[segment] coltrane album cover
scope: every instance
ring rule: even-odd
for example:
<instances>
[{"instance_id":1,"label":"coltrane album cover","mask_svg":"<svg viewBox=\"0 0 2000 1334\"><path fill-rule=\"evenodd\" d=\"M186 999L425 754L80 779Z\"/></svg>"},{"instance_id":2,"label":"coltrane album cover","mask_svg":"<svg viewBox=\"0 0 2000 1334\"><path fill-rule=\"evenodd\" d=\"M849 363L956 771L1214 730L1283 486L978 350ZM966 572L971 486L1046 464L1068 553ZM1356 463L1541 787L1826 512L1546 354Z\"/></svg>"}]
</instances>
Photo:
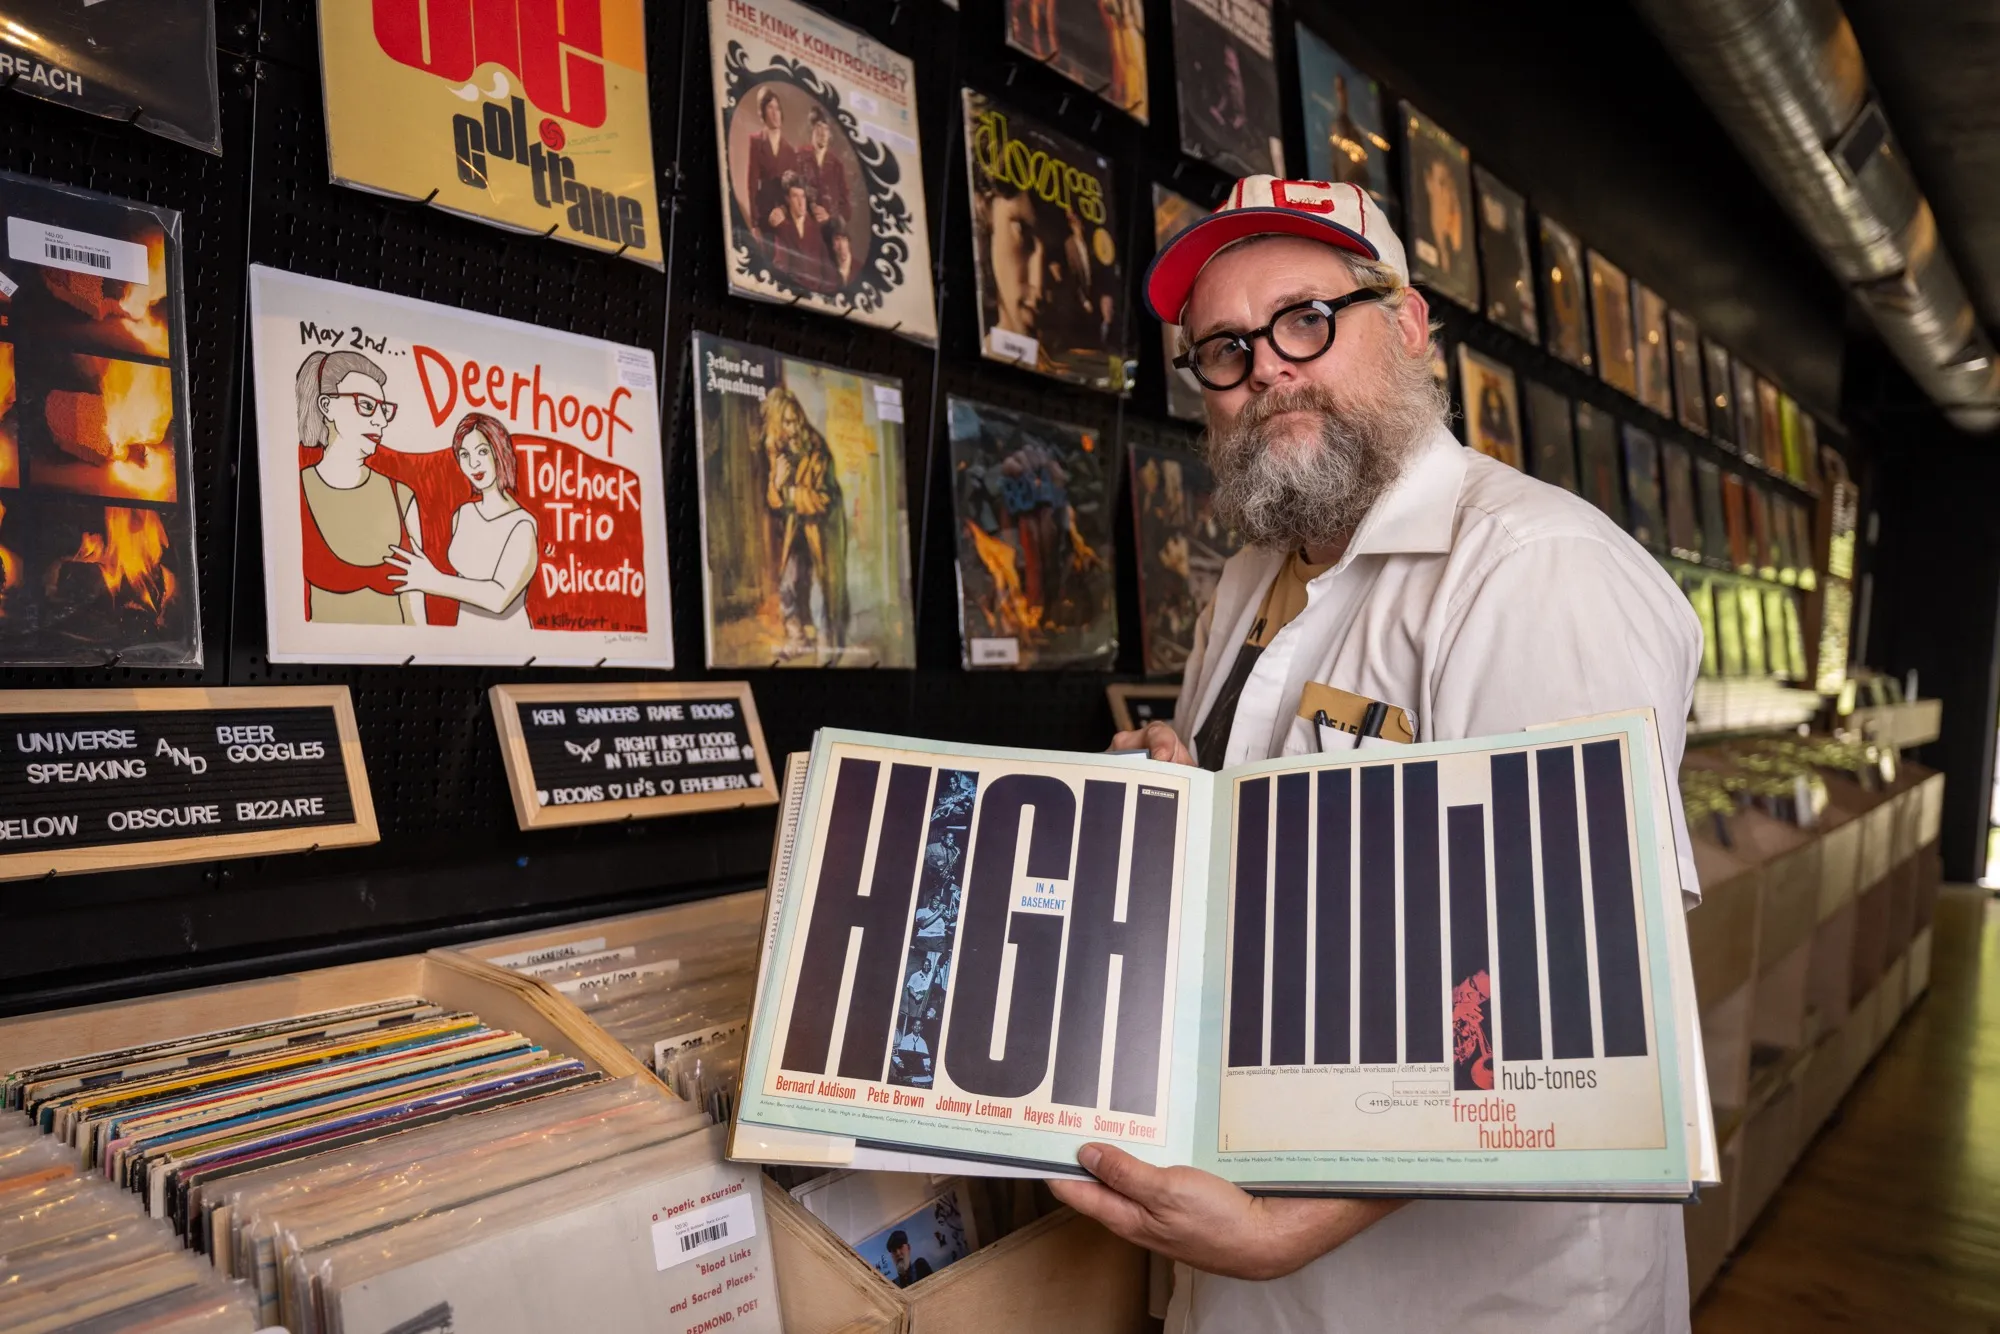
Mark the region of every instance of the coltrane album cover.
<instances>
[{"instance_id":1,"label":"coltrane album cover","mask_svg":"<svg viewBox=\"0 0 2000 1334\"><path fill-rule=\"evenodd\" d=\"M1117 649L1112 500L1117 471L1111 444L1089 429L953 397L948 408L958 537L958 577L964 666L969 667L1110 669Z\"/></svg>"},{"instance_id":2,"label":"coltrane album cover","mask_svg":"<svg viewBox=\"0 0 2000 1334\"><path fill-rule=\"evenodd\" d=\"M739 295L793 304L884 328L930 346L937 336L912 62L861 33L791 0L710 0L709 11L711 52L730 291Z\"/></svg>"},{"instance_id":3,"label":"coltrane album cover","mask_svg":"<svg viewBox=\"0 0 2000 1334\"><path fill-rule=\"evenodd\" d=\"M1183 151L1234 176L1285 173L1270 0L1172 0L1181 141Z\"/></svg>"},{"instance_id":4,"label":"coltrane album cover","mask_svg":"<svg viewBox=\"0 0 2000 1334\"><path fill-rule=\"evenodd\" d=\"M1306 126L1306 170L1315 181L1356 184L1367 190L1393 221L1398 216L1386 162L1390 147L1379 85L1303 24L1296 26L1298 68Z\"/></svg>"},{"instance_id":5,"label":"coltrane album cover","mask_svg":"<svg viewBox=\"0 0 2000 1334\"><path fill-rule=\"evenodd\" d=\"M251 306L269 656L272 661L672 666L660 439L653 356L645 350L252 265Z\"/></svg>"},{"instance_id":6,"label":"coltrane album cover","mask_svg":"<svg viewBox=\"0 0 2000 1334\"><path fill-rule=\"evenodd\" d=\"M1480 280L1477 261L1469 153L1462 144L1404 101L1401 105L1405 128L1409 248L1412 280L1476 312L1479 308Z\"/></svg>"},{"instance_id":7,"label":"coltrane album cover","mask_svg":"<svg viewBox=\"0 0 2000 1334\"><path fill-rule=\"evenodd\" d=\"M179 214L0 173L0 212L5 214L5 267L0 273L0 657L11 662L195 667L203 662L197 595Z\"/></svg>"},{"instance_id":8,"label":"coltrane album cover","mask_svg":"<svg viewBox=\"0 0 2000 1334\"><path fill-rule=\"evenodd\" d=\"M1199 383L1190 370L1175 367L1172 363L1180 353L1181 329L1175 325L1162 325L1163 363L1165 370L1167 412L1175 418L1205 423L1206 413ZM1156 253L1172 238L1207 216L1208 212L1180 194L1155 184L1153 194Z\"/></svg>"},{"instance_id":9,"label":"coltrane album cover","mask_svg":"<svg viewBox=\"0 0 2000 1334\"><path fill-rule=\"evenodd\" d=\"M1190 656L1197 619L1213 598L1225 561L1241 544L1213 513L1214 477L1204 461L1190 449L1134 444L1129 450L1132 481L1145 666L1148 675L1179 674Z\"/></svg>"},{"instance_id":10,"label":"coltrane album cover","mask_svg":"<svg viewBox=\"0 0 2000 1334\"><path fill-rule=\"evenodd\" d=\"M508 229L542 234L663 267L651 138L642 0L570 0L562 6L507 0L326 0L318 7L330 172L338 184L419 200Z\"/></svg>"},{"instance_id":11,"label":"coltrane album cover","mask_svg":"<svg viewBox=\"0 0 2000 1334\"><path fill-rule=\"evenodd\" d=\"M963 91L968 179L971 196L982 349L985 356L1096 389L1123 392L1130 387L1136 367L1111 160L968 88Z\"/></svg>"},{"instance_id":12,"label":"coltrane album cover","mask_svg":"<svg viewBox=\"0 0 2000 1334\"><path fill-rule=\"evenodd\" d=\"M834 667L914 666L903 448L903 402L900 381L867 375L696 332L693 343L707 622L707 659L709 667L813 666Z\"/></svg>"},{"instance_id":13,"label":"coltrane album cover","mask_svg":"<svg viewBox=\"0 0 2000 1334\"><path fill-rule=\"evenodd\" d=\"M1007 0L1007 43L1146 124L1150 117L1143 0Z\"/></svg>"},{"instance_id":14,"label":"coltrane album cover","mask_svg":"<svg viewBox=\"0 0 2000 1334\"><path fill-rule=\"evenodd\" d=\"M117 120L212 153L221 153L213 0L0 0L0 72L13 90Z\"/></svg>"}]
</instances>

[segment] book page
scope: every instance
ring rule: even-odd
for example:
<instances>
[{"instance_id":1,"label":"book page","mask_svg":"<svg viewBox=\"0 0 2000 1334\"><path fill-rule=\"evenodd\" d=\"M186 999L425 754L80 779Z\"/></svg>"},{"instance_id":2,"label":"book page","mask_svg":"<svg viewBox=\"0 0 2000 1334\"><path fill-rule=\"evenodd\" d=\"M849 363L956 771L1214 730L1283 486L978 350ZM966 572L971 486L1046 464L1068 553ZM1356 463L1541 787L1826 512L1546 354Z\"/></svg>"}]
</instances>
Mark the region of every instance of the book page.
<instances>
[{"instance_id":1,"label":"book page","mask_svg":"<svg viewBox=\"0 0 2000 1334\"><path fill-rule=\"evenodd\" d=\"M1208 774L1131 757L1001 750L824 731L817 738L793 860L752 1025L736 1145L741 1152L763 1125L852 1137L863 1145L1075 1172L1074 1151L1088 1140L1114 1141L1158 1163L1185 1157L1193 1125L1174 1091L1193 1087L1204 909L1195 888L1207 863Z\"/></svg>"}]
</instances>

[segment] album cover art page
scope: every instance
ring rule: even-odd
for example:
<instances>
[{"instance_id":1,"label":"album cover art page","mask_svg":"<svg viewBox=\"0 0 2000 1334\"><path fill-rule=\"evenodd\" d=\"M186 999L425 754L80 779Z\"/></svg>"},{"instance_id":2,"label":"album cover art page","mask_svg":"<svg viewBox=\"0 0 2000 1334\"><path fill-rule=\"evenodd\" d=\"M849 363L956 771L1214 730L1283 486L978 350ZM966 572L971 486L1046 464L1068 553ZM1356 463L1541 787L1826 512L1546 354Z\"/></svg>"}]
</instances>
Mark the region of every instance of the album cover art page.
<instances>
[{"instance_id":1,"label":"album cover art page","mask_svg":"<svg viewBox=\"0 0 2000 1334\"><path fill-rule=\"evenodd\" d=\"M1663 297L1645 285L1634 281L1633 286L1633 307L1636 333L1637 373L1637 398L1660 416L1671 418L1674 412L1667 305Z\"/></svg>"},{"instance_id":2,"label":"album cover art page","mask_svg":"<svg viewBox=\"0 0 2000 1334\"><path fill-rule=\"evenodd\" d=\"M1592 296L1593 324L1596 337L1597 369L1604 382L1635 398L1639 395L1637 352L1635 348L1630 279L1622 269L1593 249L1588 254L1589 277Z\"/></svg>"},{"instance_id":3,"label":"album cover art page","mask_svg":"<svg viewBox=\"0 0 2000 1334\"><path fill-rule=\"evenodd\" d=\"M1235 176L1262 174L1285 176L1283 144L1270 0L1173 0L1172 9L1182 151Z\"/></svg>"},{"instance_id":4,"label":"album cover art page","mask_svg":"<svg viewBox=\"0 0 2000 1334\"><path fill-rule=\"evenodd\" d=\"M1401 104L1404 119L1409 229L1407 233L1413 281L1471 310L1478 311L1480 290L1469 154L1461 143L1406 102Z\"/></svg>"},{"instance_id":5,"label":"album cover art page","mask_svg":"<svg viewBox=\"0 0 2000 1334\"><path fill-rule=\"evenodd\" d=\"M322 0L318 10L330 171L336 183L427 203L511 230L547 235L661 268L663 255L652 152L642 0L569 0L564 4L474 4L466 0Z\"/></svg>"},{"instance_id":6,"label":"album cover art page","mask_svg":"<svg viewBox=\"0 0 2000 1334\"><path fill-rule=\"evenodd\" d=\"M1206 463L1191 449L1134 444L1127 451L1131 466L1145 665L1147 675L1179 675L1191 652L1197 619L1215 595L1225 561L1240 545L1234 534L1216 517L1213 507L1214 478Z\"/></svg>"},{"instance_id":7,"label":"album cover art page","mask_svg":"<svg viewBox=\"0 0 2000 1334\"><path fill-rule=\"evenodd\" d=\"M1664 514L1658 441L1652 434L1628 423L1621 427L1629 512L1628 530L1635 540L1652 552L1663 552L1668 549Z\"/></svg>"},{"instance_id":8,"label":"album cover art page","mask_svg":"<svg viewBox=\"0 0 2000 1334\"><path fill-rule=\"evenodd\" d=\"M1544 336L1546 349L1564 362L1588 371L1594 364L1590 332L1584 246L1577 235L1544 215L1539 220L1541 257L1538 274L1546 317Z\"/></svg>"},{"instance_id":9,"label":"album cover art page","mask_svg":"<svg viewBox=\"0 0 2000 1334\"><path fill-rule=\"evenodd\" d=\"M1240 767L1217 785L1218 837L1212 841L1206 995L1201 1064L1221 1077L1202 1086L1196 1161L1236 1180L1410 1182L1444 1169L1460 1184L1687 1176L1674 1015L1645 723L1620 718L1539 730L1517 747L1458 741L1395 748L1395 757L1335 764L1313 756Z\"/></svg>"},{"instance_id":10,"label":"album cover art page","mask_svg":"<svg viewBox=\"0 0 2000 1334\"><path fill-rule=\"evenodd\" d=\"M1306 124L1306 167L1311 179L1334 183L1356 184L1366 189L1392 220L1399 216L1386 162L1390 147L1379 85L1303 24L1296 25L1298 69Z\"/></svg>"},{"instance_id":11,"label":"album cover art page","mask_svg":"<svg viewBox=\"0 0 2000 1334\"><path fill-rule=\"evenodd\" d=\"M1206 413L1199 382L1190 370L1175 367L1172 362L1181 354L1182 331L1178 325L1162 324L1162 339L1166 387L1166 404L1169 415L1183 420L1205 422ZM1178 193L1154 183L1153 196L1156 254L1176 235L1208 216L1208 212Z\"/></svg>"},{"instance_id":12,"label":"album cover art page","mask_svg":"<svg viewBox=\"0 0 2000 1334\"><path fill-rule=\"evenodd\" d=\"M221 153L213 0L0 0L0 75L12 90L120 121L212 153Z\"/></svg>"},{"instance_id":13,"label":"album cover art page","mask_svg":"<svg viewBox=\"0 0 2000 1334\"><path fill-rule=\"evenodd\" d=\"M1117 649L1112 503L1118 474L1113 444L1089 429L953 397L948 407L956 518L963 665L968 668L1111 668Z\"/></svg>"},{"instance_id":14,"label":"album cover art page","mask_svg":"<svg viewBox=\"0 0 2000 1334\"><path fill-rule=\"evenodd\" d=\"M198 605L179 214L0 172L0 214L5 218L4 255L0 255L0 659L15 663L197 667L204 661Z\"/></svg>"},{"instance_id":15,"label":"album cover art page","mask_svg":"<svg viewBox=\"0 0 2000 1334\"><path fill-rule=\"evenodd\" d=\"M1707 397L1708 433L1718 446L1733 453L1736 449L1736 425L1730 355L1725 347L1714 340L1704 336L1701 340L1701 353L1703 365L1703 386Z\"/></svg>"},{"instance_id":16,"label":"album cover art page","mask_svg":"<svg viewBox=\"0 0 2000 1334\"><path fill-rule=\"evenodd\" d=\"M729 286L733 294L795 305L887 329L928 346L937 340L913 62L864 34L792 0L709 0L709 23Z\"/></svg>"},{"instance_id":17,"label":"album cover art page","mask_svg":"<svg viewBox=\"0 0 2000 1334\"><path fill-rule=\"evenodd\" d=\"M1530 472L1541 480L1580 495L1570 400L1558 391L1534 380L1528 380L1525 387L1526 428L1529 444Z\"/></svg>"},{"instance_id":18,"label":"album cover art page","mask_svg":"<svg viewBox=\"0 0 2000 1334\"><path fill-rule=\"evenodd\" d=\"M699 410L697 423L709 667L914 667L902 400L900 381L872 376L697 332L691 345Z\"/></svg>"},{"instance_id":19,"label":"album cover art page","mask_svg":"<svg viewBox=\"0 0 2000 1334\"><path fill-rule=\"evenodd\" d=\"M1006 0L1007 44L1090 91L1143 124L1150 121L1143 0Z\"/></svg>"},{"instance_id":20,"label":"album cover art page","mask_svg":"<svg viewBox=\"0 0 2000 1334\"><path fill-rule=\"evenodd\" d=\"M1516 378L1511 368L1462 344L1458 351L1469 447L1519 470L1524 465Z\"/></svg>"},{"instance_id":21,"label":"album cover art page","mask_svg":"<svg viewBox=\"0 0 2000 1334\"><path fill-rule=\"evenodd\" d=\"M1099 390L1126 392L1136 374L1135 350L1111 159L973 90L964 89L963 106L982 350L986 357Z\"/></svg>"},{"instance_id":22,"label":"album cover art page","mask_svg":"<svg viewBox=\"0 0 2000 1334\"><path fill-rule=\"evenodd\" d=\"M1534 272L1529 258L1525 199L1520 194L1477 166L1473 168L1479 208L1479 242L1487 318L1533 343L1539 335Z\"/></svg>"},{"instance_id":23,"label":"album cover art page","mask_svg":"<svg viewBox=\"0 0 2000 1334\"><path fill-rule=\"evenodd\" d=\"M1192 1077L1203 912L1183 912L1190 867L1206 865L1207 774L1139 759L938 745L829 729L817 734L790 873L785 877L745 1065L742 1118L757 1124L794 1127L884 1144L1073 1169L1076 1149L1089 1140L1109 1141L1153 1162L1171 1162L1188 1147L1187 1118L1172 1113L1175 1080Z\"/></svg>"},{"instance_id":24,"label":"album cover art page","mask_svg":"<svg viewBox=\"0 0 2000 1334\"><path fill-rule=\"evenodd\" d=\"M672 666L658 408L652 352L255 265L251 268L251 306L269 651L272 661Z\"/></svg>"}]
</instances>

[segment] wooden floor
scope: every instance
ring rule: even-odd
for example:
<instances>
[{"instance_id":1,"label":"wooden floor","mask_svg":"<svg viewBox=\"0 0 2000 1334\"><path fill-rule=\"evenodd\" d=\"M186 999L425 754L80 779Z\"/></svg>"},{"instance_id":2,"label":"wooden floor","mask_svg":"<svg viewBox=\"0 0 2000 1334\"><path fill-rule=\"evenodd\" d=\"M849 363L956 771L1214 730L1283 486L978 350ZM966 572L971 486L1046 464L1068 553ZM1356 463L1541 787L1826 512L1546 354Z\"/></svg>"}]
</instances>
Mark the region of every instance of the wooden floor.
<instances>
[{"instance_id":1,"label":"wooden floor","mask_svg":"<svg viewBox=\"0 0 2000 1334\"><path fill-rule=\"evenodd\" d=\"M1695 1334L1786 1334L1790 1331L1858 1330L1924 1334L1929 1331L2000 1331L2000 903L1982 891L1946 890L1937 907L1932 985L1851 1091L1842 1109L1805 1155L1693 1314Z\"/></svg>"}]
</instances>

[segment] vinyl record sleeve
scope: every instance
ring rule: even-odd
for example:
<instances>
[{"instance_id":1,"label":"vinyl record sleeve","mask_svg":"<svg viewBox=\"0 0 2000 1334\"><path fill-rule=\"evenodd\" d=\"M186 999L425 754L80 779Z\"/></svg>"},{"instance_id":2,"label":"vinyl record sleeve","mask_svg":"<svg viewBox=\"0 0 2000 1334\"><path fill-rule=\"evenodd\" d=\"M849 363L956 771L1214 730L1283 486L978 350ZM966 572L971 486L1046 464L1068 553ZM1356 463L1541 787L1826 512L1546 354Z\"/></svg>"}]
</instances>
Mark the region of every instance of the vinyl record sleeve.
<instances>
[{"instance_id":1,"label":"vinyl record sleeve","mask_svg":"<svg viewBox=\"0 0 2000 1334\"><path fill-rule=\"evenodd\" d=\"M1388 167L1390 144L1379 83L1343 57L1302 22L1296 26L1297 62L1305 121L1307 171L1313 180L1361 185L1394 222L1400 214Z\"/></svg>"},{"instance_id":2,"label":"vinyl record sleeve","mask_svg":"<svg viewBox=\"0 0 2000 1334\"><path fill-rule=\"evenodd\" d=\"M859 373L696 331L690 347L699 413L696 420L709 667L910 667L915 665L904 456L904 411L901 381Z\"/></svg>"},{"instance_id":3,"label":"vinyl record sleeve","mask_svg":"<svg viewBox=\"0 0 2000 1334\"><path fill-rule=\"evenodd\" d=\"M1667 539L1660 478L1658 441L1652 434L1628 423L1622 426L1622 441L1626 475L1626 486L1630 507L1628 530L1641 545L1657 553L1667 550Z\"/></svg>"},{"instance_id":4,"label":"vinyl record sleeve","mask_svg":"<svg viewBox=\"0 0 2000 1334\"><path fill-rule=\"evenodd\" d=\"M56 102L91 114L135 124L142 129L214 154L221 153L213 0L5 0L0 5L0 73L15 92Z\"/></svg>"},{"instance_id":5,"label":"vinyl record sleeve","mask_svg":"<svg viewBox=\"0 0 2000 1334\"><path fill-rule=\"evenodd\" d=\"M1167 413L1181 420L1206 423L1206 412L1200 385L1190 370L1174 367L1173 362L1180 354L1180 326L1162 324L1162 341ZM1185 197L1158 184L1152 186L1156 254L1175 236L1208 215L1207 211Z\"/></svg>"},{"instance_id":6,"label":"vinyl record sleeve","mask_svg":"<svg viewBox=\"0 0 2000 1334\"><path fill-rule=\"evenodd\" d=\"M1529 471L1539 479L1580 495L1570 399L1558 391L1531 378L1525 382L1524 406L1526 411Z\"/></svg>"},{"instance_id":7,"label":"vinyl record sleeve","mask_svg":"<svg viewBox=\"0 0 2000 1334\"><path fill-rule=\"evenodd\" d=\"M1129 290L1111 159L968 87L962 95L982 352L986 357L1096 389L1122 393L1130 388L1136 369Z\"/></svg>"},{"instance_id":8,"label":"vinyl record sleeve","mask_svg":"<svg viewBox=\"0 0 2000 1334\"><path fill-rule=\"evenodd\" d=\"M1668 439L1660 444L1660 461L1664 487L1666 539L1669 552L1680 559L1699 562L1704 554L1702 535L1695 510L1695 488L1692 459L1686 446Z\"/></svg>"},{"instance_id":9,"label":"vinyl record sleeve","mask_svg":"<svg viewBox=\"0 0 2000 1334\"><path fill-rule=\"evenodd\" d=\"M1534 343L1539 339L1535 275L1529 252L1526 205L1521 195L1475 164L1473 174L1477 192L1479 249L1483 278L1486 318Z\"/></svg>"},{"instance_id":10,"label":"vinyl record sleeve","mask_svg":"<svg viewBox=\"0 0 2000 1334\"><path fill-rule=\"evenodd\" d=\"M1623 270L1595 250L1590 250L1588 258L1597 367L1601 380L1633 397L1638 398L1638 373L1630 279Z\"/></svg>"},{"instance_id":11,"label":"vinyl record sleeve","mask_svg":"<svg viewBox=\"0 0 2000 1334\"><path fill-rule=\"evenodd\" d=\"M1179 675L1192 650L1197 619L1213 598L1226 561L1241 545L1213 512L1214 479L1205 461L1191 449L1135 444L1129 447L1145 669L1147 675Z\"/></svg>"},{"instance_id":12,"label":"vinyl record sleeve","mask_svg":"<svg viewBox=\"0 0 2000 1334\"><path fill-rule=\"evenodd\" d=\"M1723 473L1723 511L1728 543L1729 563L1738 573L1749 574L1755 571L1755 559L1750 533L1745 500L1746 485L1743 476L1733 471Z\"/></svg>"},{"instance_id":13,"label":"vinyl record sleeve","mask_svg":"<svg viewBox=\"0 0 2000 1334\"><path fill-rule=\"evenodd\" d=\"M1780 392L1775 384L1760 376L1756 382L1756 407L1759 430L1759 453L1756 461L1767 471L1782 474L1785 470L1785 457L1780 405Z\"/></svg>"},{"instance_id":14,"label":"vinyl record sleeve","mask_svg":"<svg viewBox=\"0 0 2000 1334\"><path fill-rule=\"evenodd\" d=\"M474 27L474 6L466 3L429 4L414 0L319 0L320 59L331 179L338 184L423 202L513 231L545 235L661 268L664 261L651 140L643 0L601 0L568 6L504 4L501 24Z\"/></svg>"},{"instance_id":15,"label":"vinyl record sleeve","mask_svg":"<svg viewBox=\"0 0 2000 1334\"><path fill-rule=\"evenodd\" d=\"M1406 230L1412 281L1477 312L1480 308L1476 229L1469 153L1462 144L1407 102L1402 102L1408 226Z\"/></svg>"},{"instance_id":16,"label":"vinyl record sleeve","mask_svg":"<svg viewBox=\"0 0 2000 1334\"><path fill-rule=\"evenodd\" d=\"M1271 0L1171 0L1182 151L1233 176L1264 174L1285 177Z\"/></svg>"},{"instance_id":17,"label":"vinyl record sleeve","mask_svg":"<svg viewBox=\"0 0 2000 1334\"><path fill-rule=\"evenodd\" d=\"M1763 436L1758 399L1758 378L1754 370L1739 358L1732 358L1731 367L1732 398L1736 424L1735 442L1739 453L1749 463L1762 466L1764 460L1762 445Z\"/></svg>"},{"instance_id":18,"label":"vinyl record sleeve","mask_svg":"<svg viewBox=\"0 0 2000 1334\"><path fill-rule=\"evenodd\" d=\"M1725 678L1739 678L1747 674L1743 634L1738 612L1737 585L1732 581L1717 579L1712 583L1717 642L1719 646L1720 674Z\"/></svg>"},{"instance_id":19,"label":"vinyl record sleeve","mask_svg":"<svg viewBox=\"0 0 2000 1334\"><path fill-rule=\"evenodd\" d=\"M672 666L659 415L651 351L252 265L250 334L255 380L269 658L277 662L319 662Z\"/></svg>"},{"instance_id":20,"label":"vinyl record sleeve","mask_svg":"<svg viewBox=\"0 0 2000 1334\"><path fill-rule=\"evenodd\" d=\"M1674 415L1674 403L1667 306L1664 298L1645 285L1634 280L1633 300L1638 399L1660 416L1671 419Z\"/></svg>"},{"instance_id":21,"label":"vinyl record sleeve","mask_svg":"<svg viewBox=\"0 0 2000 1334\"><path fill-rule=\"evenodd\" d=\"M1700 336L1693 320L1677 311L1669 311L1669 317L1675 414L1681 426L1699 435L1709 434L1709 421L1703 386L1703 365Z\"/></svg>"},{"instance_id":22,"label":"vinyl record sleeve","mask_svg":"<svg viewBox=\"0 0 2000 1334\"><path fill-rule=\"evenodd\" d=\"M1707 459L1697 459L1695 463L1696 495L1700 518L1702 559L1706 565L1730 567L1728 526L1725 518L1721 470L1719 465Z\"/></svg>"},{"instance_id":23,"label":"vinyl record sleeve","mask_svg":"<svg viewBox=\"0 0 2000 1334\"><path fill-rule=\"evenodd\" d=\"M1733 453L1737 448L1737 431L1730 356L1726 348L1712 339L1703 336L1701 340L1703 371L1703 385L1706 395L1707 433L1716 444Z\"/></svg>"},{"instance_id":24,"label":"vinyl record sleeve","mask_svg":"<svg viewBox=\"0 0 2000 1334\"><path fill-rule=\"evenodd\" d=\"M1583 495L1622 528L1627 527L1627 513L1622 482L1621 446L1618 421L1603 409L1580 400L1575 403L1575 419L1580 477Z\"/></svg>"},{"instance_id":25,"label":"vinyl record sleeve","mask_svg":"<svg viewBox=\"0 0 2000 1334\"><path fill-rule=\"evenodd\" d=\"M1112 504L1118 478L1117 445L1089 429L952 396L948 410L957 530L957 569L964 668L1092 668L1109 671L1117 652L1117 625Z\"/></svg>"},{"instance_id":26,"label":"vinyl record sleeve","mask_svg":"<svg viewBox=\"0 0 2000 1334\"><path fill-rule=\"evenodd\" d=\"M1702 652L1700 675L1707 678L1715 678L1721 674L1719 648L1717 641L1716 610L1713 581L1705 577L1689 575L1684 584L1702 631Z\"/></svg>"},{"instance_id":27,"label":"vinyl record sleeve","mask_svg":"<svg viewBox=\"0 0 2000 1334\"><path fill-rule=\"evenodd\" d=\"M1564 362L1587 371L1593 369L1595 362L1590 326L1585 249L1577 235L1545 215L1539 218L1540 256L1538 278L1542 299L1545 345L1548 351Z\"/></svg>"},{"instance_id":28,"label":"vinyl record sleeve","mask_svg":"<svg viewBox=\"0 0 2000 1334\"><path fill-rule=\"evenodd\" d=\"M1803 484L1805 480L1802 452L1802 442L1799 424L1800 414L1796 403L1791 396L1779 391L1778 400L1782 464L1777 470L1790 480Z\"/></svg>"},{"instance_id":29,"label":"vinyl record sleeve","mask_svg":"<svg viewBox=\"0 0 2000 1334\"><path fill-rule=\"evenodd\" d=\"M864 34L794 0L709 0L710 47L729 290L736 295L793 305L891 330L926 346L936 343L936 317L913 62Z\"/></svg>"},{"instance_id":30,"label":"vinyl record sleeve","mask_svg":"<svg viewBox=\"0 0 2000 1334\"><path fill-rule=\"evenodd\" d=\"M1748 541L1753 573L1764 579L1776 579L1778 563L1770 514L1770 494L1764 486L1754 481L1748 481L1745 486Z\"/></svg>"},{"instance_id":31,"label":"vinyl record sleeve","mask_svg":"<svg viewBox=\"0 0 2000 1334\"><path fill-rule=\"evenodd\" d=\"M1761 591L1758 585L1745 582L1737 585L1734 590L1741 636L1745 674L1756 679L1770 675L1773 668L1767 656L1767 640L1764 629Z\"/></svg>"},{"instance_id":32,"label":"vinyl record sleeve","mask_svg":"<svg viewBox=\"0 0 2000 1334\"><path fill-rule=\"evenodd\" d=\"M0 213L6 221L0 280L0 658L10 663L198 667L203 663L196 553L180 214L0 172Z\"/></svg>"},{"instance_id":33,"label":"vinyl record sleeve","mask_svg":"<svg viewBox=\"0 0 2000 1334\"><path fill-rule=\"evenodd\" d=\"M1151 120L1143 0L1006 0L1007 45L1084 88L1144 124Z\"/></svg>"},{"instance_id":34,"label":"vinyl record sleeve","mask_svg":"<svg viewBox=\"0 0 2000 1334\"><path fill-rule=\"evenodd\" d=\"M1458 350L1460 379L1464 400L1468 446L1519 470L1524 466L1517 383L1513 369L1462 344Z\"/></svg>"}]
</instances>

